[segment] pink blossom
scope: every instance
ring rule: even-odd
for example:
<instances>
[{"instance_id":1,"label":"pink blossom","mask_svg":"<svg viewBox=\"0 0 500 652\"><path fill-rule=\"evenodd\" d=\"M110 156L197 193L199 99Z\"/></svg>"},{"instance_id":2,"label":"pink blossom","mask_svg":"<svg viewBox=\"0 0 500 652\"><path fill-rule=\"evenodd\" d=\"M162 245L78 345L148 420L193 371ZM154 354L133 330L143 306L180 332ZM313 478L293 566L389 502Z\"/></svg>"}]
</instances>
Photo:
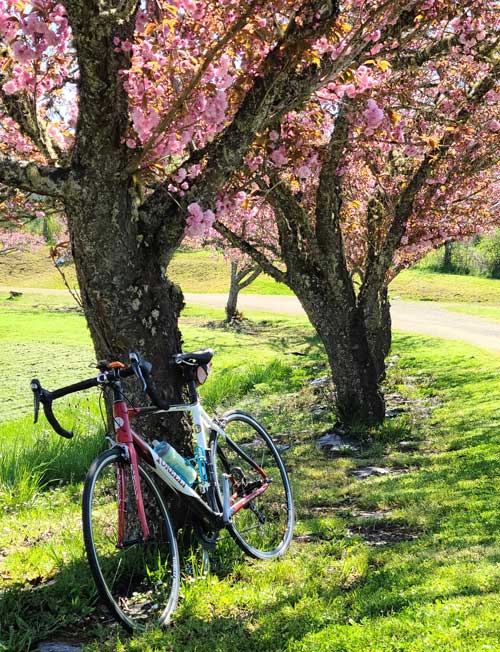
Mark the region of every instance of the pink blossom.
<instances>
[{"instance_id":1,"label":"pink blossom","mask_svg":"<svg viewBox=\"0 0 500 652\"><path fill-rule=\"evenodd\" d=\"M208 233L215 220L215 215L212 210L208 209L204 211L198 203L195 202L188 205L188 215L186 220L187 226L186 231L187 235L194 237L199 237Z\"/></svg>"},{"instance_id":2,"label":"pink blossom","mask_svg":"<svg viewBox=\"0 0 500 652\"><path fill-rule=\"evenodd\" d=\"M343 89L346 95L350 98L356 97L355 96L357 92L354 84L350 83L343 86Z\"/></svg>"},{"instance_id":3,"label":"pink blossom","mask_svg":"<svg viewBox=\"0 0 500 652\"><path fill-rule=\"evenodd\" d=\"M195 178L199 175L202 166L199 164L194 164L190 166L188 174L189 178L193 179Z\"/></svg>"},{"instance_id":4,"label":"pink blossom","mask_svg":"<svg viewBox=\"0 0 500 652\"><path fill-rule=\"evenodd\" d=\"M25 63L34 60L37 56L35 51L27 45L17 40L12 46L12 51L15 59L20 62Z\"/></svg>"},{"instance_id":5,"label":"pink blossom","mask_svg":"<svg viewBox=\"0 0 500 652\"><path fill-rule=\"evenodd\" d=\"M383 110L379 108L376 101L372 99L368 99L368 108L362 113L366 121L365 133L370 136L380 125L384 119L384 114Z\"/></svg>"},{"instance_id":6,"label":"pink blossom","mask_svg":"<svg viewBox=\"0 0 500 652\"><path fill-rule=\"evenodd\" d=\"M10 80L3 85L2 88L6 95L11 95L17 92L18 90L17 84L14 80Z\"/></svg>"},{"instance_id":7,"label":"pink blossom","mask_svg":"<svg viewBox=\"0 0 500 652\"><path fill-rule=\"evenodd\" d=\"M302 164L296 171L297 176L302 179L304 179L308 178L312 176L313 172L309 166L305 164Z\"/></svg>"},{"instance_id":8,"label":"pink blossom","mask_svg":"<svg viewBox=\"0 0 500 652\"><path fill-rule=\"evenodd\" d=\"M186 177L187 173L186 168L182 167L177 170L177 171L173 177L174 180L178 183L182 183Z\"/></svg>"},{"instance_id":9,"label":"pink blossom","mask_svg":"<svg viewBox=\"0 0 500 652\"><path fill-rule=\"evenodd\" d=\"M488 125L487 125L490 130L491 131L496 133L496 132L500 131L500 123L498 120L494 119L493 119L488 122Z\"/></svg>"},{"instance_id":10,"label":"pink blossom","mask_svg":"<svg viewBox=\"0 0 500 652\"><path fill-rule=\"evenodd\" d=\"M287 163L288 159L286 155L284 146L282 146L272 152L270 156L271 160L275 163L276 166L281 167Z\"/></svg>"}]
</instances>

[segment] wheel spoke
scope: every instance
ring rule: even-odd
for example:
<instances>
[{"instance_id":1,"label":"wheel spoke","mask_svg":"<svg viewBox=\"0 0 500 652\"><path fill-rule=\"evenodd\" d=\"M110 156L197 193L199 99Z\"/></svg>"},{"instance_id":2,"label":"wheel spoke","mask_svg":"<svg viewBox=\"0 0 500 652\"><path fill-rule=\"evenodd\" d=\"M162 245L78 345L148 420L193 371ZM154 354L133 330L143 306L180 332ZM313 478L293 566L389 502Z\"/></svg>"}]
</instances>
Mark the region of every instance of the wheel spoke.
<instances>
[{"instance_id":1,"label":"wheel spoke","mask_svg":"<svg viewBox=\"0 0 500 652\"><path fill-rule=\"evenodd\" d=\"M285 551L291 540L293 524L293 505L290 487L285 468L277 450L269 436L262 427L251 418L241 413L232 413L226 417L224 429L227 437L218 437L213 444L214 458L219 487L219 497L222 505L222 473L230 474L230 485L237 490L237 501L262 484L262 477L256 467L263 469L267 477L272 479L265 491L233 515L229 531L243 550L255 557L267 559L280 555Z\"/></svg>"}]
</instances>

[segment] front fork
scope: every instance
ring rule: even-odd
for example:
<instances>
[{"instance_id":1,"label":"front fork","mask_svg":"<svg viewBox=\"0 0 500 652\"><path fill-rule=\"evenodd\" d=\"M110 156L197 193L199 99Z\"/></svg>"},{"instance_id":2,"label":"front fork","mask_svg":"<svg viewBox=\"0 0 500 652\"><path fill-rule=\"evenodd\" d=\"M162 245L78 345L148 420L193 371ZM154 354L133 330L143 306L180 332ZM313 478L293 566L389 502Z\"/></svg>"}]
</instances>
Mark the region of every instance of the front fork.
<instances>
[{"instance_id":1,"label":"front fork","mask_svg":"<svg viewBox=\"0 0 500 652\"><path fill-rule=\"evenodd\" d=\"M116 441L126 450L132 476L132 488L127 486L126 464L117 464L118 502L118 537L117 546L120 548L124 547L126 531L126 515L127 493L133 489L137 507L138 516L141 527L143 542L149 539L150 533L146 517L141 487L137 453L134 447L132 433L130 427L127 407L120 395L120 400L115 400L113 406L113 415L116 431Z\"/></svg>"},{"instance_id":2,"label":"front fork","mask_svg":"<svg viewBox=\"0 0 500 652\"><path fill-rule=\"evenodd\" d=\"M126 467L124 464L117 464L117 472L118 494L119 498L118 507L118 536L117 547L123 548L125 544L126 526L126 518L127 492L133 490L136 502L139 521L141 526L142 534L142 541L148 541L150 532L146 517L142 493L138 466L137 455L134 448L129 449L130 461L129 463L132 476L132 487L128 487Z\"/></svg>"}]
</instances>

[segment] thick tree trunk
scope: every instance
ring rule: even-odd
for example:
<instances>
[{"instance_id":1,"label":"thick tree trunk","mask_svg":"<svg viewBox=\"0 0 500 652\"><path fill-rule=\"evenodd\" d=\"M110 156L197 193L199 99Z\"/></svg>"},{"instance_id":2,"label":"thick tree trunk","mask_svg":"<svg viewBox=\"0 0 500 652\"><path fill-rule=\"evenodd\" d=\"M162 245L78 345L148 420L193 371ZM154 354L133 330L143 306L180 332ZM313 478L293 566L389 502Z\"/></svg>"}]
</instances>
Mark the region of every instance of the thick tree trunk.
<instances>
[{"instance_id":1,"label":"thick tree trunk","mask_svg":"<svg viewBox=\"0 0 500 652\"><path fill-rule=\"evenodd\" d=\"M239 286L237 277L238 267L238 263L234 261L231 261L231 270L229 294L225 309L226 315L226 323L230 323L237 315L237 304L240 287Z\"/></svg>"},{"instance_id":2,"label":"thick tree trunk","mask_svg":"<svg viewBox=\"0 0 500 652\"><path fill-rule=\"evenodd\" d=\"M383 422L385 415L385 402L379 386L381 375L378 363L374 358L363 313L356 304L355 300L351 302L346 298L340 302L338 295L329 288L327 282L316 279L312 283L310 278L306 284L295 285L293 289L322 341L329 361L336 390L336 405L340 419L345 423L354 427L358 425L376 425Z\"/></svg>"},{"instance_id":3,"label":"thick tree trunk","mask_svg":"<svg viewBox=\"0 0 500 652\"><path fill-rule=\"evenodd\" d=\"M171 356L181 350L181 338L177 323L183 300L181 290L166 278L164 266L165 251L156 251L153 243L143 240L138 229L133 199L133 190L127 183L113 182L100 176L92 178L87 176L82 190L67 207L73 253L85 314L98 359L125 359L129 350L136 349L153 364L155 380L164 397L175 402L180 402L182 388L177 369L168 364ZM168 432L169 438L180 449L185 448L188 429L178 413L155 424L155 428ZM131 383L127 395L145 403L145 396ZM157 437L162 434L156 431L148 433Z\"/></svg>"},{"instance_id":4,"label":"thick tree trunk","mask_svg":"<svg viewBox=\"0 0 500 652\"><path fill-rule=\"evenodd\" d=\"M77 4L71 7L70 15L80 67L79 92L79 114L76 130L76 141L71 163L74 171L74 183L66 191L64 199L73 253L83 307L98 359L126 359L128 351L136 349L153 364L153 375L157 390L168 400L180 403L182 391L178 370L169 364L170 357L181 350L181 338L177 323L183 300L181 291L167 279L165 273L167 265L182 237L184 224L180 214L164 215L163 224L168 226L168 238L160 237L157 227L148 232L141 211L143 200L131 174L127 172L130 153L123 140L129 121L128 100L119 71L128 68L130 61L127 54L113 49L113 38L117 35L123 39L133 37L134 19L132 14L125 23L117 25L102 19L88 4ZM137 422L137 428L147 435L159 438L168 433L169 440L180 450L186 448L190 431L180 412L163 418ZM135 402L148 402L140 389L131 382L127 384L127 395Z\"/></svg>"}]
</instances>

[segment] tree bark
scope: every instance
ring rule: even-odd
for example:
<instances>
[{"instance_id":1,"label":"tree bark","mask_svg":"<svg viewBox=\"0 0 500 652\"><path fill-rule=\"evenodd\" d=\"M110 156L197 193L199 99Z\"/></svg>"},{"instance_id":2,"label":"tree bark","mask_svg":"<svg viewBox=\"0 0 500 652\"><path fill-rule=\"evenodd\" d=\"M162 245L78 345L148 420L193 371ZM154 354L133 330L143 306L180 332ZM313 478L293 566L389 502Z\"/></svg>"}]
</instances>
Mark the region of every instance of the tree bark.
<instances>
[{"instance_id":1,"label":"tree bark","mask_svg":"<svg viewBox=\"0 0 500 652\"><path fill-rule=\"evenodd\" d=\"M181 336L178 327L178 318L183 305L183 298L180 289L167 279L161 261L165 252L156 250L151 243L148 247L141 238L130 199L132 192L128 185L97 180L93 183L87 178L82 191L82 200L75 198L66 205L69 220L72 250L85 314L98 359L124 359L130 350L139 350L153 365L153 375L160 393L171 402L182 402L182 385L177 369L167 363L172 355L181 351ZM174 446L182 451L187 445L189 430L178 412L157 421L154 426L168 435ZM137 402L145 402L144 393L130 384L125 392ZM99 196L99 202L93 205L85 199L89 196ZM152 433L150 422L147 431L161 439L161 432Z\"/></svg>"},{"instance_id":2,"label":"tree bark","mask_svg":"<svg viewBox=\"0 0 500 652\"><path fill-rule=\"evenodd\" d=\"M237 280L238 263L234 261L231 261L231 267L230 284L228 298L225 309L226 315L226 323L230 323L237 315L237 304L239 292L239 288Z\"/></svg>"},{"instance_id":3,"label":"tree bark","mask_svg":"<svg viewBox=\"0 0 500 652\"><path fill-rule=\"evenodd\" d=\"M354 295L339 297L338 292L327 281L318 276L309 276L302 279L291 279L290 286L298 297L311 323L316 330L324 346L332 372L336 393L336 405L339 418L354 429L358 426L377 425L383 422L385 415L385 402L379 386L382 378L383 360L382 355L374 356L374 348L373 334L368 331L363 310L358 306ZM390 331L390 324L385 323L377 333L379 340ZM387 315L388 304L380 309L380 315Z\"/></svg>"},{"instance_id":4,"label":"tree bark","mask_svg":"<svg viewBox=\"0 0 500 652\"><path fill-rule=\"evenodd\" d=\"M260 267L254 263L244 264L240 265L237 261L231 261L231 266L230 285L227 303L225 308L226 316L226 323L230 323L238 314L237 307L239 292L250 285L261 273Z\"/></svg>"}]
</instances>

